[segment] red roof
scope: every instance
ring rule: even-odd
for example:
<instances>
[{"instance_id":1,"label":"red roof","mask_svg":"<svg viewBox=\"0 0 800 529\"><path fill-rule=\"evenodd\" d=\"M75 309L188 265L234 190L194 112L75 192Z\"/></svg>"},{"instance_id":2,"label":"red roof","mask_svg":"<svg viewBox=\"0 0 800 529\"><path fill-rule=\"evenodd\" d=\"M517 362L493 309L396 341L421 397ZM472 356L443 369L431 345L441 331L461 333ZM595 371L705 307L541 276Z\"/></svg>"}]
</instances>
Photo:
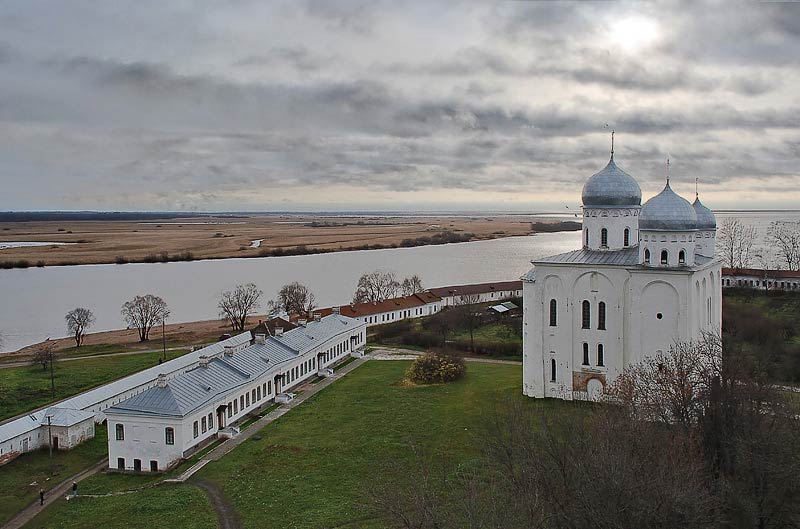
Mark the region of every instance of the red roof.
<instances>
[{"instance_id":1,"label":"red roof","mask_svg":"<svg viewBox=\"0 0 800 529\"><path fill-rule=\"evenodd\" d=\"M784 270L769 270L745 268L731 268L723 267L722 272L722 276L750 276L760 278L765 277L773 279L793 279L800 278L800 271Z\"/></svg>"},{"instance_id":2,"label":"red roof","mask_svg":"<svg viewBox=\"0 0 800 529\"><path fill-rule=\"evenodd\" d=\"M496 282L488 283L451 286L428 289L430 292L437 296L442 297L457 295L466 295L481 294L502 291L511 291L522 290L522 280L515 281Z\"/></svg>"},{"instance_id":3,"label":"red roof","mask_svg":"<svg viewBox=\"0 0 800 529\"><path fill-rule=\"evenodd\" d=\"M358 304L344 305L340 307L340 314L346 316L355 318L399 310L423 306L429 303L434 303L442 299L428 291L408 296L390 299L379 302L362 303ZM333 313L333 308L325 308L312 311L314 313L318 313L323 317Z\"/></svg>"}]
</instances>

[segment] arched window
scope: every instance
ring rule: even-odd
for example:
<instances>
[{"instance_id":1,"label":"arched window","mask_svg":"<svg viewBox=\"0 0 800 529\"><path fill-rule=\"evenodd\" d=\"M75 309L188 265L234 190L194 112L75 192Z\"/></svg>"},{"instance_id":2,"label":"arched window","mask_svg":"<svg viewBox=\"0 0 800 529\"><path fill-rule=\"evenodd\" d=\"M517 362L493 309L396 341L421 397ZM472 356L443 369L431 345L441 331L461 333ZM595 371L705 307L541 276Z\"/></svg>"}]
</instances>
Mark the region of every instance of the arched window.
<instances>
[{"instance_id":1,"label":"arched window","mask_svg":"<svg viewBox=\"0 0 800 529\"><path fill-rule=\"evenodd\" d=\"M582 329L590 329L590 303L587 299L582 302Z\"/></svg>"},{"instance_id":2,"label":"arched window","mask_svg":"<svg viewBox=\"0 0 800 529\"><path fill-rule=\"evenodd\" d=\"M624 229L623 238L623 244L625 247L629 246L630 231L627 227Z\"/></svg>"},{"instance_id":3,"label":"arched window","mask_svg":"<svg viewBox=\"0 0 800 529\"><path fill-rule=\"evenodd\" d=\"M583 360L582 364L586 366L590 365L589 354L589 344L584 342L583 345Z\"/></svg>"},{"instance_id":4,"label":"arched window","mask_svg":"<svg viewBox=\"0 0 800 529\"><path fill-rule=\"evenodd\" d=\"M174 430L172 427L168 427L166 428L165 429L165 441L167 445L174 445Z\"/></svg>"},{"instance_id":5,"label":"arched window","mask_svg":"<svg viewBox=\"0 0 800 529\"><path fill-rule=\"evenodd\" d=\"M588 228L585 228L584 233L584 244L587 248L589 245L589 232Z\"/></svg>"},{"instance_id":6,"label":"arched window","mask_svg":"<svg viewBox=\"0 0 800 529\"><path fill-rule=\"evenodd\" d=\"M604 348L603 344L598 344L597 347L597 366L604 366Z\"/></svg>"},{"instance_id":7,"label":"arched window","mask_svg":"<svg viewBox=\"0 0 800 529\"><path fill-rule=\"evenodd\" d=\"M644 254L644 262L645 264L649 264L650 262L650 253L649 249L645 249Z\"/></svg>"},{"instance_id":8,"label":"arched window","mask_svg":"<svg viewBox=\"0 0 800 529\"><path fill-rule=\"evenodd\" d=\"M599 302L598 309L598 330L606 330L606 304L603 302Z\"/></svg>"},{"instance_id":9,"label":"arched window","mask_svg":"<svg viewBox=\"0 0 800 529\"><path fill-rule=\"evenodd\" d=\"M602 228L601 231L601 246L603 247L607 247L608 245L608 231L606 228Z\"/></svg>"},{"instance_id":10,"label":"arched window","mask_svg":"<svg viewBox=\"0 0 800 529\"><path fill-rule=\"evenodd\" d=\"M116 424L115 427L115 434L116 440L120 441L124 440L124 426L121 424Z\"/></svg>"},{"instance_id":11,"label":"arched window","mask_svg":"<svg viewBox=\"0 0 800 529\"><path fill-rule=\"evenodd\" d=\"M556 360L551 358L550 362L551 374L551 382L556 382Z\"/></svg>"},{"instance_id":12,"label":"arched window","mask_svg":"<svg viewBox=\"0 0 800 529\"><path fill-rule=\"evenodd\" d=\"M678 259L679 264L685 264L686 260L685 257L685 252L684 250L680 250L679 252Z\"/></svg>"},{"instance_id":13,"label":"arched window","mask_svg":"<svg viewBox=\"0 0 800 529\"><path fill-rule=\"evenodd\" d=\"M549 326L557 326L557 302L555 299L551 299L549 309L550 310L549 315Z\"/></svg>"},{"instance_id":14,"label":"arched window","mask_svg":"<svg viewBox=\"0 0 800 529\"><path fill-rule=\"evenodd\" d=\"M661 252L661 256L660 261L662 265L664 265L668 264L668 254L667 250L662 250Z\"/></svg>"}]
</instances>

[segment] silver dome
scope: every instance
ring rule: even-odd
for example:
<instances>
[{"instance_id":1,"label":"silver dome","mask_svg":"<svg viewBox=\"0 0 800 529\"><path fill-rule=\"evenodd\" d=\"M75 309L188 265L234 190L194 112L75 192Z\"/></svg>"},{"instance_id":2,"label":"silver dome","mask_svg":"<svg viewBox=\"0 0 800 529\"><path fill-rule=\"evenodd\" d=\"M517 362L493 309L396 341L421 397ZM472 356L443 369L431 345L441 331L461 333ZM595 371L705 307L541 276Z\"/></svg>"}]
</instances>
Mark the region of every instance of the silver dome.
<instances>
[{"instance_id":1,"label":"silver dome","mask_svg":"<svg viewBox=\"0 0 800 529\"><path fill-rule=\"evenodd\" d=\"M699 197L696 197L696 199L692 205L696 213L697 219L697 228L702 230L709 229L716 229L716 219L714 213L700 202Z\"/></svg>"},{"instance_id":2,"label":"silver dome","mask_svg":"<svg viewBox=\"0 0 800 529\"><path fill-rule=\"evenodd\" d=\"M679 231L693 230L697 229L697 215L693 206L687 200L674 193L667 182L662 192L648 200L641 209L639 220L639 230L656 230Z\"/></svg>"},{"instance_id":3,"label":"silver dome","mask_svg":"<svg viewBox=\"0 0 800 529\"><path fill-rule=\"evenodd\" d=\"M612 156L606 167L589 178L583 187L582 200L584 206L639 206L641 202L641 190L635 179L616 165Z\"/></svg>"}]
</instances>

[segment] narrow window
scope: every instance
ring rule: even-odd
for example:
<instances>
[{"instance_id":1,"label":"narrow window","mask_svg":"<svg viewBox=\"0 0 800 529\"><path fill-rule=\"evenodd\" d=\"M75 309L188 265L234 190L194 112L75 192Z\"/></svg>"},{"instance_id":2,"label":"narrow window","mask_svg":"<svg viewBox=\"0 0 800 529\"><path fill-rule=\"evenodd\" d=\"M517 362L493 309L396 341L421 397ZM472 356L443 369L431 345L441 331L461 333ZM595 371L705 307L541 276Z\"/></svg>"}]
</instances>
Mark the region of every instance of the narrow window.
<instances>
[{"instance_id":1,"label":"narrow window","mask_svg":"<svg viewBox=\"0 0 800 529\"><path fill-rule=\"evenodd\" d=\"M124 426L121 424L116 424L115 427L116 440L120 441L124 440Z\"/></svg>"},{"instance_id":2,"label":"narrow window","mask_svg":"<svg viewBox=\"0 0 800 529\"><path fill-rule=\"evenodd\" d=\"M201 429L202 433L205 433L207 430L207 422L206 417L202 417L201 422Z\"/></svg>"},{"instance_id":3,"label":"narrow window","mask_svg":"<svg viewBox=\"0 0 800 529\"><path fill-rule=\"evenodd\" d=\"M207 417L208 421L208 426L209 430L213 429L213 414L211 413L209 413Z\"/></svg>"},{"instance_id":4,"label":"narrow window","mask_svg":"<svg viewBox=\"0 0 800 529\"><path fill-rule=\"evenodd\" d=\"M198 421L194 421L193 426L193 437L196 438L198 437L199 433L199 426Z\"/></svg>"},{"instance_id":5,"label":"narrow window","mask_svg":"<svg viewBox=\"0 0 800 529\"><path fill-rule=\"evenodd\" d=\"M141 460L139 459L134 459L134 471L139 472L141 472Z\"/></svg>"},{"instance_id":6,"label":"narrow window","mask_svg":"<svg viewBox=\"0 0 800 529\"><path fill-rule=\"evenodd\" d=\"M601 246L603 247L607 247L608 245L608 231L606 228L602 228L601 231Z\"/></svg>"},{"instance_id":7,"label":"narrow window","mask_svg":"<svg viewBox=\"0 0 800 529\"><path fill-rule=\"evenodd\" d=\"M227 417L230 418L232 417L233 413L233 406L231 402L230 401L227 405Z\"/></svg>"},{"instance_id":8,"label":"narrow window","mask_svg":"<svg viewBox=\"0 0 800 529\"><path fill-rule=\"evenodd\" d=\"M680 250L679 252L678 259L679 264L685 264L685 252L684 250Z\"/></svg>"},{"instance_id":9,"label":"narrow window","mask_svg":"<svg viewBox=\"0 0 800 529\"><path fill-rule=\"evenodd\" d=\"M556 382L556 360L551 358L550 362L551 372L551 382Z\"/></svg>"},{"instance_id":10,"label":"narrow window","mask_svg":"<svg viewBox=\"0 0 800 529\"><path fill-rule=\"evenodd\" d=\"M598 330L606 330L606 304L601 301L598 306Z\"/></svg>"},{"instance_id":11,"label":"narrow window","mask_svg":"<svg viewBox=\"0 0 800 529\"><path fill-rule=\"evenodd\" d=\"M258 386L256 395L257 397L257 401L260 401L262 396L262 393L261 386Z\"/></svg>"},{"instance_id":12,"label":"narrow window","mask_svg":"<svg viewBox=\"0 0 800 529\"><path fill-rule=\"evenodd\" d=\"M586 366L590 365L589 354L589 344L584 342L583 345L583 360L582 364Z\"/></svg>"},{"instance_id":13,"label":"narrow window","mask_svg":"<svg viewBox=\"0 0 800 529\"><path fill-rule=\"evenodd\" d=\"M650 262L650 253L649 249L645 249L644 254L644 262L645 264L649 264Z\"/></svg>"},{"instance_id":14,"label":"narrow window","mask_svg":"<svg viewBox=\"0 0 800 529\"><path fill-rule=\"evenodd\" d=\"M625 228L623 234L623 244L625 247L629 246L629 242L630 232L629 228Z\"/></svg>"},{"instance_id":15,"label":"narrow window","mask_svg":"<svg viewBox=\"0 0 800 529\"><path fill-rule=\"evenodd\" d=\"M166 428L165 429L165 443L168 445L174 445L174 430L172 427L168 427Z\"/></svg>"},{"instance_id":16,"label":"narrow window","mask_svg":"<svg viewBox=\"0 0 800 529\"><path fill-rule=\"evenodd\" d=\"M239 408L243 411L245 408L245 400L244 396L240 396L239 404Z\"/></svg>"},{"instance_id":17,"label":"narrow window","mask_svg":"<svg viewBox=\"0 0 800 529\"><path fill-rule=\"evenodd\" d=\"M246 395L246 407L250 407L251 403L250 399L250 395L248 392Z\"/></svg>"},{"instance_id":18,"label":"narrow window","mask_svg":"<svg viewBox=\"0 0 800 529\"><path fill-rule=\"evenodd\" d=\"M585 240L584 244L587 248L589 245L589 231L587 227L584 231L584 240Z\"/></svg>"},{"instance_id":19,"label":"narrow window","mask_svg":"<svg viewBox=\"0 0 800 529\"><path fill-rule=\"evenodd\" d=\"M557 302L555 299L551 299L550 302L549 325L552 326L557 326Z\"/></svg>"},{"instance_id":20,"label":"narrow window","mask_svg":"<svg viewBox=\"0 0 800 529\"><path fill-rule=\"evenodd\" d=\"M271 381L268 381L267 384L267 394L271 394L272 392L272 385Z\"/></svg>"},{"instance_id":21,"label":"narrow window","mask_svg":"<svg viewBox=\"0 0 800 529\"><path fill-rule=\"evenodd\" d=\"M597 347L597 366L604 366L604 348L603 344L598 344Z\"/></svg>"},{"instance_id":22,"label":"narrow window","mask_svg":"<svg viewBox=\"0 0 800 529\"><path fill-rule=\"evenodd\" d=\"M590 329L590 303L587 299L582 302L582 329Z\"/></svg>"},{"instance_id":23,"label":"narrow window","mask_svg":"<svg viewBox=\"0 0 800 529\"><path fill-rule=\"evenodd\" d=\"M252 389L251 394L251 400L252 402L256 402L256 389Z\"/></svg>"},{"instance_id":24,"label":"narrow window","mask_svg":"<svg viewBox=\"0 0 800 529\"><path fill-rule=\"evenodd\" d=\"M662 250L661 253L661 264L664 265L668 264L668 254L667 250Z\"/></svg>"},{"instance_id":25,"label":"narrow window","mask_svg":"<svg viewBox=\"0 0 800 529\"><path fill-rule=\"evenodd\" d=\"M238 414L238 399L234 399L233 402L233 409L234 415L237 414Z\"/></svg>"}]
</instances>

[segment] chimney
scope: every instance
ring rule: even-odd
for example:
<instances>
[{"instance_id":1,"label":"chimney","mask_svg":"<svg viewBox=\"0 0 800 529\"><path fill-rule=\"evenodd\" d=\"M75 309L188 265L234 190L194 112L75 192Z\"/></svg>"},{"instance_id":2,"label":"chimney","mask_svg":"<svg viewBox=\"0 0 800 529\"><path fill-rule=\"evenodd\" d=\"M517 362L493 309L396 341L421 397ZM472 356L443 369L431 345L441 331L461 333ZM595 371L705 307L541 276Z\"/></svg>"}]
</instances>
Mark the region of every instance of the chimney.
<instances>
[{"instance_id":1,"label":"chimney","mask_svg":"<svg viewBox=\"0 0 800 529\"><path fill-rule=\"evenodd\" d=\"M224 348L224 356L229 357L233 356L234 352L234 346L232 345L225 345ZM259 335L256 335L256 339L257 337Z\"/></svg>"},{"instance_id":2,"label":"chimney","mask_svg":"<svg viewBox=\"0 0 800 529\"><path fill-rule=\"evenodd\" d=\"M156 380L157 386L157 387L161 388L165 388L167 386L167 382L166 375L162 374L158 374L157 381Z\"/></svg>"},{"instance_id":3,"label":"chimney","mask_svg":"<svg viewBox=\"0 0 800 529\"><path fill-rule=\"evenodd\" d=\"M209 357L205 355L201 355L199 358L199 366L202 367L207 368L209 363Z\"/></svg>"},{"instance_id":4,"label":"chimney","mask_svg":"<svg viewBox=\"0 0 800 529\"><path fill-rule=\"evenodd\" d=\"M255 342L256 344L260 344L262 345L266 343L266 335L264 334L258 333L260 334L255 334Z\"/></svg>"},{"instance_id":5,"label":"chimney","mask_svg":"<svg viewBox=\"0 0 800 529\"><path fill-rule=\"evenodd\" d=\"M319 313L314 313L313 316L314 321L316 322L320 322L321 320L321 314Z\"/></svg>"},{"instance_id":6,"label":"chimney","mask_svg":"<svg viewBox=\"0 0 800 529\"><path fill-rule=\"evenodd\" d=\"M284 329L281 327L275 327L274 330L275 336L282 336L283 334Z\"/></svg>"},{"instance_id":7,"label":"chimney","mask_svg":"<svg viewBox=\"0 0 800 529\"><path fill-rule=\"evenodd\" d=\"M305 327L307 323L307 321L305 318L301 318L299 319L298 320L298 325Z\"/></svg>"},{"instance_id":8,"label":"chimney","mask_svg":"<svg viewBox=\"0 0 800 529\"><path fill-rule=\"evenodd\" d=\"M332 310L333 314L339 315L340 313L340 307L336 306L338 307L333 307Z\"/></svg>"}]
</instances>

